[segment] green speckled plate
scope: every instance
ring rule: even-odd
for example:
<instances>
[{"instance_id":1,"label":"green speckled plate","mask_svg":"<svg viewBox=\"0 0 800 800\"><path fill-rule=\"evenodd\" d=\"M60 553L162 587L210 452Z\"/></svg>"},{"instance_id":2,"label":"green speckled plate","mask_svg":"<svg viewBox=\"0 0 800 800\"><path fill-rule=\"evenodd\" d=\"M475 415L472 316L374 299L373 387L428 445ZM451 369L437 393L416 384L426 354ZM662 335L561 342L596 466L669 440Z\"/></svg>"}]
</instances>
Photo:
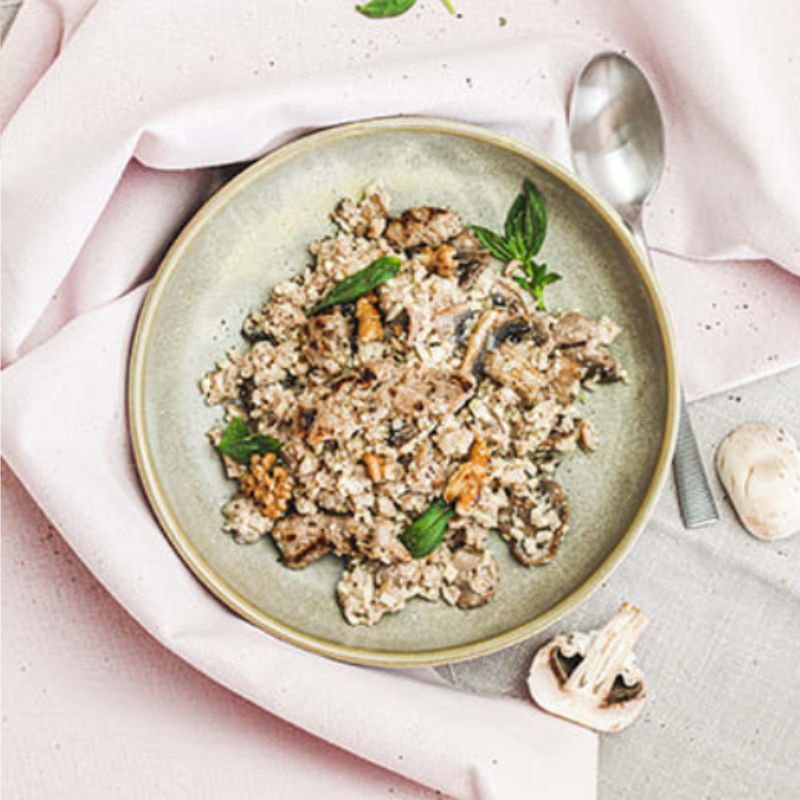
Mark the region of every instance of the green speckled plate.
<instances>
[{"instance_id":1,"label":"green speckled plate","mask_svg":"<svg viewBox=\"0 0 800 800\"><path fill-rule=\"evenodd\" d=\"M482 655L521 640L547 626L585 599L624 555L647 520L665 477L675 437L676 375L672 343L663 302L626 231L608 207L564 169L509 138L478 128L443 120L402 118L369 121L310 135L261 159L220 190L188 224L165 257L142 311L131 355L129 390L131 432L141 479L156 515L181 558L218 598L265 631L310 650L348 661L390 666L444 663ZM221 413L204 405L197 387L199 377L235 342L243 316L267 297L271 287L307 264L307 244L332 230L327 215L342 195L357 195L370 181L381 180L390 191L394 209L427 204L457 208L467 220L498 228L525 175L534 179L546 198L550 226L542 257L566 278L548 290L549 304L613 317L625 331L614 348L630 374L630 385L611 385L591 395L587 406L602 438L597 454L571 456L559 472L572 504L571 528L554 562L527 569L511 558L502 540L492 542L502 573L498 593L490 604L468 612L418 599L372 628L350 628L341 616L334 592L341 564L329 556L298 572L282 567L270 539L242 547L221 532L220 508L233 491L203 433Z\"/></svg>"}]
</instances>

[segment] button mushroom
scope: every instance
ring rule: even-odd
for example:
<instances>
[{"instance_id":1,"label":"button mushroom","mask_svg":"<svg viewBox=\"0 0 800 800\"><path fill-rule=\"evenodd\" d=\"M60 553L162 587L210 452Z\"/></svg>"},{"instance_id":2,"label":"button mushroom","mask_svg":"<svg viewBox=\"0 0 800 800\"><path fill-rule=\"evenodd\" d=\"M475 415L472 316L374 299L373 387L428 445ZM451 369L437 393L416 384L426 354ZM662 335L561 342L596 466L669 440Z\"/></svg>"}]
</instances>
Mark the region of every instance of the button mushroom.
<instances>
[{"instance_id":1,"label":"button mushroom","mask_svg":"<svg viewBox=\"0 0 800 800\"><path fill-rule=\"evenodd\" d=\"M646 700L645 678L637 665L632 648L648 621L645 614L624 602L616 614L603 628L587 633L577 632L557 636L537 652L532 664L528 681L529 691L535 702L546 711L601 732L613 732L621 730L633 722L643 710Z\"/></svg>"},{"instance_id":2,"label":"button mushroom","mask_svg":"<svg viewBox=\"0 0 800 800\"><path fill-rule=\"evenodd\" d=\"M718 448L716 463L720 479L745 529L754 537L764 540L775 540L785 538L800 531L800 453L794 440L786 431L763 423L746 423L728 434Z\"/></svg>"}]
</instances>

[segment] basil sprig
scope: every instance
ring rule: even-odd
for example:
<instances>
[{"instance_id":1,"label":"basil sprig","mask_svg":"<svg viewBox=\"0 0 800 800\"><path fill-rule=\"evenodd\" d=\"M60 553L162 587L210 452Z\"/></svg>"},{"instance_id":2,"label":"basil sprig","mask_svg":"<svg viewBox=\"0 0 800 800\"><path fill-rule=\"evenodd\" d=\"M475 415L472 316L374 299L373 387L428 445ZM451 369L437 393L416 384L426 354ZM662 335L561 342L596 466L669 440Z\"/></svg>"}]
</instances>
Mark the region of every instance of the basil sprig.
<instances>
[{"instance_id":1,"label":"basil sprig","mask_svg":"<svg viewBox=\"0 0 800 800\"><path fill-rule=\"evenodd\" d=\"M279 453L284 443L271 437L259 434L251 434L244 420L238 417L231 420L227 426L217 446L218 451L242 464L249 464L251 456L255 454L262 455L268 452Z\"/></svg>"},{"instance_id":2,"label":"basil sprig","mask_svg":"<svg viewBox=\"0 0 800 800\"><path fill-rule=\"evenodd\" d=\"M356 6L356 10L367 17L374 18L386 18L400 16L410 9L415 5L416 0L372 0L363 5ZM457 13L451 1L451 0L441 0L451 14Z\"/></svg>"},{"instance_id":3,"label":"basil sprig","mask_svg":"<svg viewBox=\"0 0 800 800\"><path fill-rule=\"evenodd\" d=\"M517 196L508 212L504 227L504 236L480 226L472 226L473 233L492 255L499 260L506 262L513 260L519 261L523 276L514 276L514 280L534 297L540 310L545 310L544 297L544 289L549 285L561 279L561 275L549 271L546 264L534 261L542 246L547 230L547 221L545 205L542 195L532 181L525 179L522 192Z\"/></svg>"},{"instance_id":4,"label":"basil sprig","mask_svg":"<svg viewBox=\"0 0 800 800\"><path fill-rule=\"evenodd\" d=\"M441 543L450 520L454 515L453 507L440 500L435 500L427 510L419 517L398 537L413 558L423 558L437 549Z\"/></svg>"},{"instance_id":5,"label":"basil sprig","mask_svg":"<svg viewBox=\"0 0 800 800\"><path fill-rule=\"evenodd\" d=\"M367 267L351 275L340 282L318 303L311 309L310 315L316 314L324 309L342 303L351 302L368 293L396 275L400 268L401 262L399 258L391 256L384 256L373 262Z\"/></svg>"}]
</instances>

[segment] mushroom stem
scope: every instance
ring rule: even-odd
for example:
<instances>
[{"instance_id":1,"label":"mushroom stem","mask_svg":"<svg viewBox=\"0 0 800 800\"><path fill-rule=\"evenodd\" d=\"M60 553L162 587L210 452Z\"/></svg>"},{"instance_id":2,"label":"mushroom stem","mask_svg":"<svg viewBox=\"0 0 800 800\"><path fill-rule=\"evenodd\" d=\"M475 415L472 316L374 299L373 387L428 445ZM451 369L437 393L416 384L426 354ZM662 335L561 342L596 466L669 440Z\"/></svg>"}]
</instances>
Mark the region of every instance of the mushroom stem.
<instances>
[{"instance_id":1,"label":"mushroom stem","mask_svg":"<svg viewBox=\"0 0 800 800\"><path fill-rule=\"evenodd\" d=\"M626 660L631 652L636 641L649 622L642 611L624 602L618 612L598 633L590 643L583 659L566 681L566 689L575 689L588 687L593 694L601 698L608 696L616 678L622 671Z\"/></svg>"}]
</instances>

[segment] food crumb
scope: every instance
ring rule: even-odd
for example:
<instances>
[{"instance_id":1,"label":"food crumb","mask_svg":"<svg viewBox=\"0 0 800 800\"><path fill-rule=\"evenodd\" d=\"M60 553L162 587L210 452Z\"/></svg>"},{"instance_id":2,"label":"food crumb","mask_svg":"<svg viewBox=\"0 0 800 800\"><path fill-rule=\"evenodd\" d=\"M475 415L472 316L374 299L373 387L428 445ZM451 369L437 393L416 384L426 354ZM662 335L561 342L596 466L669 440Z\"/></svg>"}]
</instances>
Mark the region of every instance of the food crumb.
<instances>
[{"instance_id":1,"label":"food crumb","mask_svg":"<svg viewBox=\"0 0 800 800\"><path fill-rule=\"evenodd\" d=\"M502 16L498 18L498 23L500 27L505 27L507 24L507 19Z\"/></svg>"}]
</instances>

